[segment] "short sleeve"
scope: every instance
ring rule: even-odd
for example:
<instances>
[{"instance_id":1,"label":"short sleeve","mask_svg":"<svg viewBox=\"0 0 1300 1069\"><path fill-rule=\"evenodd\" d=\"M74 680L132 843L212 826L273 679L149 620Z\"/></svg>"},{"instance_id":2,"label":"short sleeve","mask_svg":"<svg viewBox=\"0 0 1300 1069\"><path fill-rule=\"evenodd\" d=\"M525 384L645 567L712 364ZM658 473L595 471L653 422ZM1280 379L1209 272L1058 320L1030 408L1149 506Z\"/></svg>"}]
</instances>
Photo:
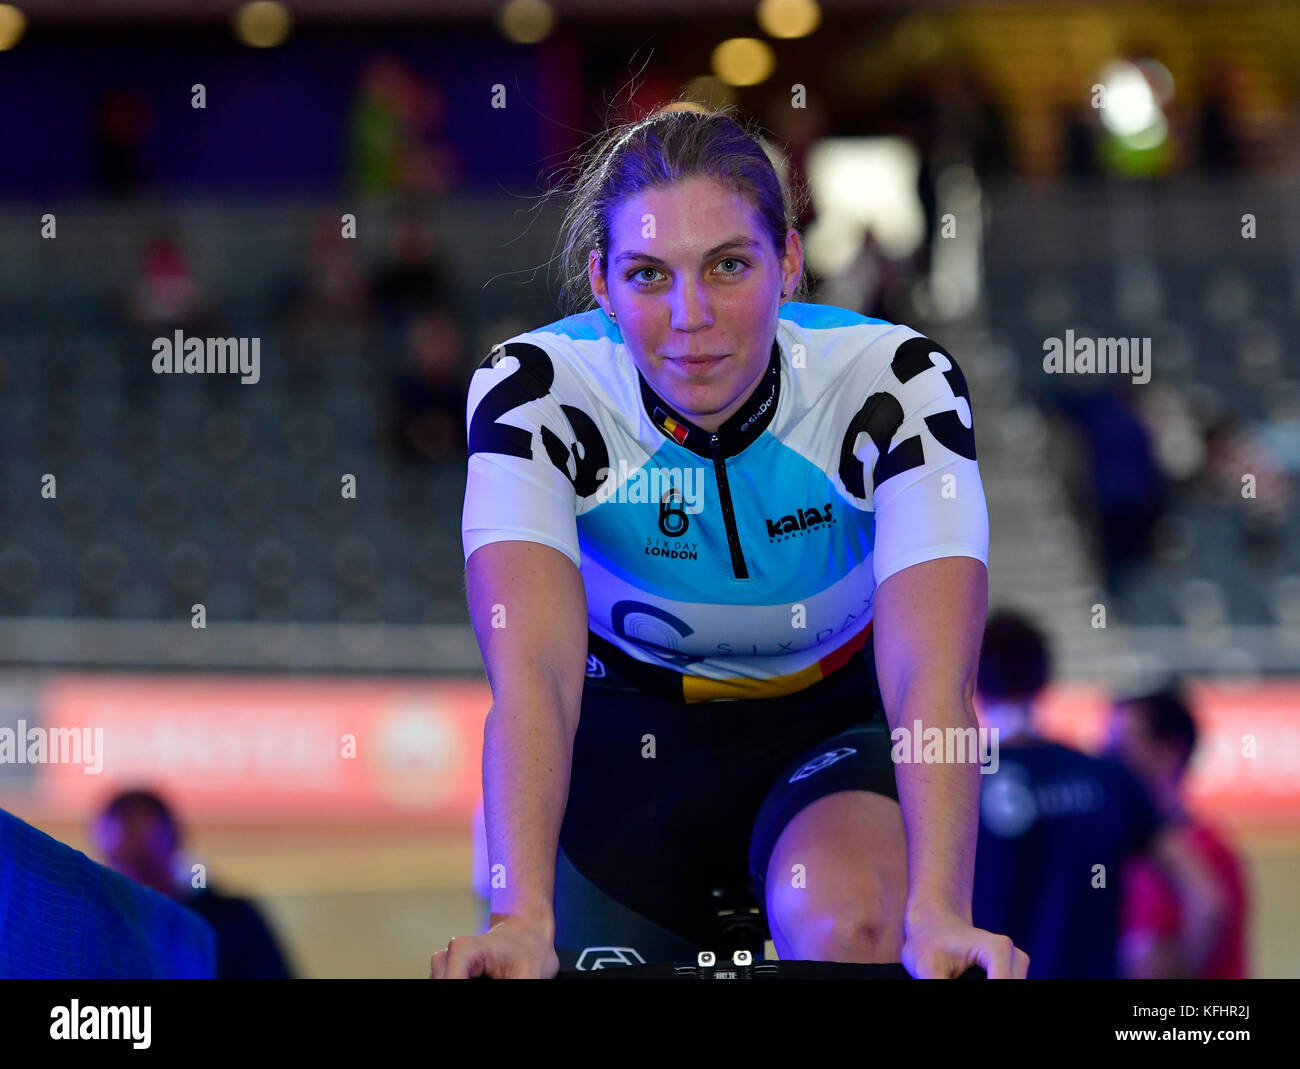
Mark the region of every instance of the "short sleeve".
<instances>
[{"instance_id":1,"label":"short sleeve","mask_svg":"<svg viewBox=\"0 0 1300 1069\"><path fill-rule=\"evenodd\" d=\"M918 334L900 344L886 372L876 381L861 418L863 438L857 452L870 486L875 516L874 574L877 585L896 572L925 561L950 556L970 556L987 565L989 534L987 507L975 453L973 419L968 388L957 362L941 347Z\"/></svg>"},{"instance_id":2,"label":"short sleeve","mask_svg":"<svg viewBox=\"0 0 1300 1069\"><path fill-rule=\"evenodd\" d=\"M495 349L472 376L467 401L468 468L462 519L463 552L465 561L481 546L497 541L530 541L553 547L581 566L576 520L576 490L567 472L558 467L573 447L574 435L559 401L552 390L552 366L545 352L533 345L508 343Z\"/></svg>"}]
</instances>

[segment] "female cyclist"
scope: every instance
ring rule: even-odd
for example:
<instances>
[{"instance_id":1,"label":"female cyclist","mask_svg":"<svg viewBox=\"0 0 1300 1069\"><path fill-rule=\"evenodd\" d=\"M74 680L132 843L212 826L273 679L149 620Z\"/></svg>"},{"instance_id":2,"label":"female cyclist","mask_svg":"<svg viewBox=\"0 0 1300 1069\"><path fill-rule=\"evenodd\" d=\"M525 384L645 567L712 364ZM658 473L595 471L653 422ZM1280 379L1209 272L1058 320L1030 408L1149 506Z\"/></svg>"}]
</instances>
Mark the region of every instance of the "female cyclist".
<instances>
[{"instance_id":1,"label":"female cyclist","mask_svg":"<svg viewBox=\"0 0 1300 1069\"><path fill-rule=\"evenodd\" d=\"M947 351L909 328L798 300L804 286L801 240L776 151L730 115L676 104L611 132L585 160L563 225L567 298L587 297L576 313L496 346L473 377L468 398L469 464L463 520L469 607L494 699L485 727L483 775L491 902L489 931L455 938L431 957L431 977L551 977L560 969L694 958L696 948L728 952L717 906L753 899L782 958L903 963L915 977L953 977L977 963L993 978L1025 977L1029 959L1005 936L972 927L971 902L980 772L973 761L917 759L911 733L974 728L972 691L986 607L988 526L965 379Z\"/></svg>"}]
</instances>

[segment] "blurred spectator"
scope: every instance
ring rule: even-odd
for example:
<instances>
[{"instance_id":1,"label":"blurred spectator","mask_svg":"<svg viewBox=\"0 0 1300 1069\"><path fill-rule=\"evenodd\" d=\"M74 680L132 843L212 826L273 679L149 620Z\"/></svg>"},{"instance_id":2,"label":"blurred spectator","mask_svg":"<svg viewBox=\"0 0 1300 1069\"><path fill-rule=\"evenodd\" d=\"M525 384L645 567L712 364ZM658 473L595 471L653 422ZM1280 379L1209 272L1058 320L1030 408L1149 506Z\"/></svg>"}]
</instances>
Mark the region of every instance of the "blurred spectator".
<instances>
[{"instance_id":1,"label":"blurred spectator","mask_svg":"<svg viewBox=\"0 0 1300 1069\"><path fill-rule=\"evenodd\" d=\"M435 139L446 108L445 96L435 83L415 77L399 57L384 55L373 59L365 71L348 120L350 185L355 192L366 194L417 191L444 193L453 185L453 163L449 151Z\"/></svg>"},{"instance_id":2,"label":"blurred spectator","mask_svg":"<svg viewBox=\"0 0 1300 1069\"><path fill-rule=\"evenodd\" d=\"M1293 491L1295 478L1300 476L1300 385L1292 380L1272 387L1264 400L1267 421L1259 434L1279 466L1291 476L1292 484L1287 491Z\"/></svg>"},{"instance_id":3,"label":"blurred spectator","mask_svg":"<svg viewBox=\"0 0 1300 1069\"><path fill-rule=\"evenodd\" d=\"M1081 103L1072 102L1058 110L1058 123L1061 140L1063 176L1071 180L1086 181L1095 177L1099 172L1097 150L1099 130L1096 110L1092 107L1091 98Z\"/></svg>"},{"instance_id":4,"label":"blurred spectator","mask_svg":"<svg viewBox=\"0 0 1300 1069\"><path fill-rule=\"evenodd\" d=\"M451 299L445 276L436 259L433 239L423 221L413 211L402 216L394 225L389 256L376 268L370 281L370 297L389 324L404 326L410 317L448 305Z\"/></svg>"},{"instance_id":5,"label":"blurred spectator","mask_svg":"<svg viewBox=\"0 0 1300 1069\"><path fill-rule=\"evenodd\" d=\"M328 380L327 371L341 363L360 360L368 348L366 335L371 325L371 304L368 278L354 239L342 237L338 214L323 213L310 230L307 246L289 278L283 281L272 299L276 323L282 333L287 386L299 397L314 395Z\"/></svg>"},{"instance_id":6,"label":"blurred spectator","mask_svg":"<svg viewBox=\"0 0 1300 1069\"><path fill-rule=\"evenodd\" d=\"M1008 158L1007 129L990 93L968 72L948 61L921 69L907 82L888 108L892 123L916 146L920 159L915 189L925 218L925 238L917 256L920 272L928 274L940 210L938 199L938 178L949 166L970 166L982 177L1005 170Z\"/></svg>"},{"instance_id":7,"label":"blurred spectator","mask_svg":"<svg viewBox=\"0 0 1300 1069\"><path fill-rule=\"evenodd\" d=\"M1207 430L1206 443L1207 460L1206 467L1207 490L1215 500L1234 509L1242 521L1247 543L1258 559L1265 561L1272 559L1279 549L1294 498L1292 479L1271 445L1277 438L1246 426L1230 413L1216 422Z\"/></svg>"},{"instance_id":8,"label":"blurred spectator","mask_svg":"<svg viewBox=\"0 0 1300 1069\"><path fill-rule=\"evenodd\" d=\"M1153 381L1144 386L1141 397L1137 399L1137 410L1152 442L1153 454L1161 472L1171 485L1185 487L1203 471L1206 461L1206 450L1200 418L1193 400L1179 386Z\"/></svg>"},{"instance_id":9,"label":"blurred spectator","mask_svg":"<svg viewBox=\"0 0 1300 1069\"><path fill-rule=\"evenodd\" d=\"M139 275L131 293L130 317L136 324L147 329L162 328L177 328L201 332L201 326L208 321L211 308L206 292L194 273L178 239L170 232L153 238L144 249Z\"/></svg>"},{"instance_id":10,"label":"blurred spectator","mask_svg":"<svg viewBox=\"0 0 1300 1069\"><path fill-rule=\"evenodd\" d=\"M892 103L890 110L903 135L914 144L918 151L919 161L916 182L916 193L922 209L925 226L924 238L917 254L922 274L928 273L934 238L938 225L938 200L936 186L936 170L933 159L937 134L937 104L933 71L925 70L912 78Z\"/></svg>"},{"instance_id":11,"label":"blurred spectator","mask_svg":"<svg viewBox=\"0 0 1300 1069\"><path fill-rule=\"evenodd\" d=\"M1244 129L1244 73L1229 60L1220 58L1213 62L1207 71L1199 120L1201 161L1203 169L1213 175L1229 175L1245 168L1247 161L1247 144L1242 133Z\"/></svg>"},{"instance_id":12,"label":"blurred spectator","mask_svg":"<svg viewBox=\"0 0 1300 1069\"><path fill-rule=\"evenodd\" d=\"M146 184L146 172L142 158L143 142L150 124L149 101L141 92L124 90L111 93L99 103L95 116L93 149L97 184L100 191L110 196L130 196L142 192Z\"/></svg>"},{"instance_id":13,"label":"blurred spectator","mask_svg":"<svg viewBox=\"0 0 1300 1069\"><path fill-rule=\"evenodd\" d=\"M356 250L357 241L341 236L339 219L335 215L321 218L312 228L308 247L295 275L284 286L279 296L279 313L282 323L292 330L319 325L328 328L355 324L364 320L368 312L367 280Z\"/></svg>"},{"instance_id":14,"label":"blurred spectator","mask_svg":"<svg viewBox=\"0 0 1300 1069\"><path fill-rule=\"evenodd\" d=\"M393 414L391 423L394 447L401 458L408 463L438 463L466 458L467 453L464 412L466 387L463 377L465 348L460 330L454 318L445 311L435 310L424 313L413 320L407 331L407 365L394 374L391 391Z\"/></svg>"},{"instance_id":15,"label":"blurred spectator","mask_svg":"<svg viewBox=\"0 0 1300 1069\"><path fill-rule=\"evenodd\" d=\"M91 832L98 850L113 870L180 903L207 921L217 937L217 978L291 978L291 973L277 941L253 903L245 898L221 894L210 885L197 889L191 888L189 872L178 870L181 830L165 803L154 793L138 790L116 794L96 820Z\"/></svg>"},{"instance_id":16,"label":"blurred spectator","mask_svg":"<svg viewBox=\"0 0 1300 1069\"><path fill-rule=\"evenodd\" d=\"M1153 535L1166 506L1166 481L1157 463L1153 442L1130 397L1117 390L1057 394L1054 403L1071 420L1081 434L1087 455L1088 493L1094 513L1100 561L1107 586L1113 590L1121 586L1131 569L1145 561L1152 550Z\"/></svg>"},{"instance_id":17,"label":"blurred spectator","mask_svg":"<svg viewBox=\"0 0 1300 1069\"><path fill-rule=\"evenodd\" d=\"M791 108L789 93L784 93L772 98L766 112L766 123L784 149L789 165L788 181L793 189L806 191L808 195L797 199L796 227L804 234L815 218L817 209L808 180L808 158L813 148L828 132L829 125L825 107L815 97L806 101L804 107Z\"/></svg>"},{"instance_id":18,"label":"blurred spectator","mask_svg":"<svg viewBox=\"0 0 1300 1069\"><path fill-rule=\"evenodd\" d=\"M902 304L906 300L905 283L913 277L910 265L887 257L876 240L873 229L868 226L858 252L845 269L837 275L824 281L818 290L819 300L850 309L866 316L885 319L892 322L901 321Z\"/></svg>"},{"instance_id":19,"label":"blurred spectator","mask_svg":"<svg viewBox=\"0 0 1300 1069\"><path fill-rule=\"evenodd\" d=\"M992 614L986 625L977 678L978 713L982 727L997 730L998 770L982 776L972 920L977 927L1006 934L1030 956L1029 978L1115 978L1120 974L1117 953L1120 901L1120 875L1124 859L1148 847L1157 825L1157 816L1138 781L1117 762L1097 758L1038 737L1032 723L1035 700L1051 677L1050 655L1044 636L1033 624L1011 612Z\"/></svg>"},{"instance_id":20,"label":"blurred spectator","mask_svg":"<svg viewBox=\"0 0 1300 1069\"><path fill-rule=\"evenodd\" d=\"M993 101L993 94L966 68L950 63L937 67L931 85L934 102L931 153L936 175L951 164L970 164L982 178L1004 170L1007 163L1007 138L1005 124Z\"/></svg>"},{"instance_id":21,"label":"blurred spectator","mask_svg":"<svg viewBox=\"0 0 1300 1069\"><path fill-rule=\"evenodd\" d=\"M1143 782L1167 827L1151 857L1135 859L1124 873L1121 956L1125 974L1132 978L1245 978L1248 893L1243 870L1235 854L1216 831L1187 812L1183 803L1183 779L1196 747L1197 731L1187 704L1175 689L1121 701L1113 707L1106 751L1126 764Z\"/></svg>"}]
</instances>

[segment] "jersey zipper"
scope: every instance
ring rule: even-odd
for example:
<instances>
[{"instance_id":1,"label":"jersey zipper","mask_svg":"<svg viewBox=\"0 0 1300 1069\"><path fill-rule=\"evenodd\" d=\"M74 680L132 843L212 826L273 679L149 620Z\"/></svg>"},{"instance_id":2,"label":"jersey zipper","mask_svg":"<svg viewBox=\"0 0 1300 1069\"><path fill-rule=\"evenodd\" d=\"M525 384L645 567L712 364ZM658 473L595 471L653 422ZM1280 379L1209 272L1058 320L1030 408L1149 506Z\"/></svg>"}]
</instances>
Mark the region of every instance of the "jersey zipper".
<instances>
[{"instance_id":1,"label":"jersey zipper","mask_svg":"<svg viewBox=\"0 0 1300 1069\"><path fill-rule=\"evenodd\" d=\"M735 577L739 579L749 579L748 572L741 548L725 467L725 459L718 454L719 436L714 432L710 440L723 515Z\"/></svg>"}]
</instances>

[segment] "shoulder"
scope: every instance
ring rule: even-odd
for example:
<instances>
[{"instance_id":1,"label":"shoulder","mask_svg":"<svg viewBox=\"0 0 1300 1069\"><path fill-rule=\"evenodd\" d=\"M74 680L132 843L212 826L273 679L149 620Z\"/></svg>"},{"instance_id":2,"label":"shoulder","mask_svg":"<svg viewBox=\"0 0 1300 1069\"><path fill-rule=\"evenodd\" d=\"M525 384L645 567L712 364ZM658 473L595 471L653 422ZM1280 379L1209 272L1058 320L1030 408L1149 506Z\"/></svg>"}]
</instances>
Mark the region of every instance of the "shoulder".
<instances>
[{"instance_id":1,"label":"shoulder","mask_svg":"<svg viewBox=\"0 0 1300 1069\"><path fill-rule=\"evenodd\" d=\"M889 365L899 344L919 334L907 326L865 316L840 306L795 302L781 305L778 322L778 331L793 368L799 370L806 368L829 379L835 379L846 373L881 370Z\"/></svg>"},{"instance_id":2,"label":"shoulder","mask_svg":"<svg viewBox=\"0 0 1300 1069\"><path fill-rule=\"evenodd\" d=\"M923 354L930 351L952 358L942 345L908 325L870 317L839 306L791 302L781 306L778 326L791 345L800 344L816 354L822 365L833 368L868 367L876 369L892 366L906 370L909 364L918 369L928 366Z\"/></svg>"},{"instance_id":3,"label":"shoulder","mask_svg":"<svg viewBox=\"0 0 1300 1069\"><path fill-rule=\"evenodd\" d=\"M1091 754L1060 742L1040 738L1033 745L1041 760L1060 773L1089 777L1109 788L1119 788L1126 791L1136 782L1122 765L1107 757Z\"/></svg>"},{"instance_id":4,"label":"shoulder","mask_svg":"<svg viewBox=\"0 0 1300 1069\"><path fill-rule=\"evenodd\" d=\"M778 329L789 365L793 388L811 405L822 398L837 405L861 406L873 394L888 394L896 399L904 413L921 413L952 407L955 398L970 404L968 388L955 356L939 342L906 325L868 317L839 306L792 303L782 306Z\"/></svg>"},{"instance_id":5,"label":"shoulder","mask_svg":"<svg viewBox=\"0 0 1300 1069\"><path fill-rule=\"evenodd\" d=\"M474 373L469 393L470 407L474 407L487 390L506 380L514 384L513 392L540 399L548 395L561 402L583 407L616 408L636 398L636 372L617 326L599 309L567 317L517 334L493 345Z\"/></svg>"},{"instance_id":6,"label":"shoulder","mask_svg":"<svg viewBox=\"0 0 1300 1069\"><path fill-rule=\"evenodd\" d=\"M265 922L260 910L253 900L240 895L207 892L191 901L191 908L212 920L229 926L252 927L265 927Z\"/></svg>"},{"instance_id":7,"label":"shoulder","mask_svg":"<svg viewBox=\"0 0 1300 1069\"><path fill-rule=\"evenodd\" d=\"M1119 805L1144 817L1153 823L1157 820L1156 812L1143 784L1127 766L1112 758L1101 756L1095 756L1089 758L1095 765L1098 775L1107 785Z\"/></svg>"},{"instance_id":8,"label":"shoulder","mask_svg":"<svg viewBox=\"0 0 1300 1069\"><path fill-rule=\"evenodd\" d=\"M630 362L621 333L616 326L600 309L567 317L517 334L494 345L480 365L480 369L496 365L504 355L517 356L532 375L544 370L552 376L596 381L617 376Z\"/></svg>"},{"instance_id":9,"label":"shoulder","mask_svg":"<svg viewBox=\"0 0 1300 1069\"><path fill-rule=\"evenodd\" d=\"M817 331L856 329L867 327L880 327L891 329L897 325L881 319L872 318L837 305L792 301L781 304L778 319L796 328Z\"/></svg>"},{"instance_id":10,"label":"shoulder","mask_svg":"<svg viewBox=\"0 0 1300 1069\"><path fill-rule=\"evenodd\" d=\"M1239 859L1218 828L1198 819L1193 822L1191 829L1194 841L1205 856L1220 869L1236 873L1242 871Z\"/></svg>"}]
</instances>

